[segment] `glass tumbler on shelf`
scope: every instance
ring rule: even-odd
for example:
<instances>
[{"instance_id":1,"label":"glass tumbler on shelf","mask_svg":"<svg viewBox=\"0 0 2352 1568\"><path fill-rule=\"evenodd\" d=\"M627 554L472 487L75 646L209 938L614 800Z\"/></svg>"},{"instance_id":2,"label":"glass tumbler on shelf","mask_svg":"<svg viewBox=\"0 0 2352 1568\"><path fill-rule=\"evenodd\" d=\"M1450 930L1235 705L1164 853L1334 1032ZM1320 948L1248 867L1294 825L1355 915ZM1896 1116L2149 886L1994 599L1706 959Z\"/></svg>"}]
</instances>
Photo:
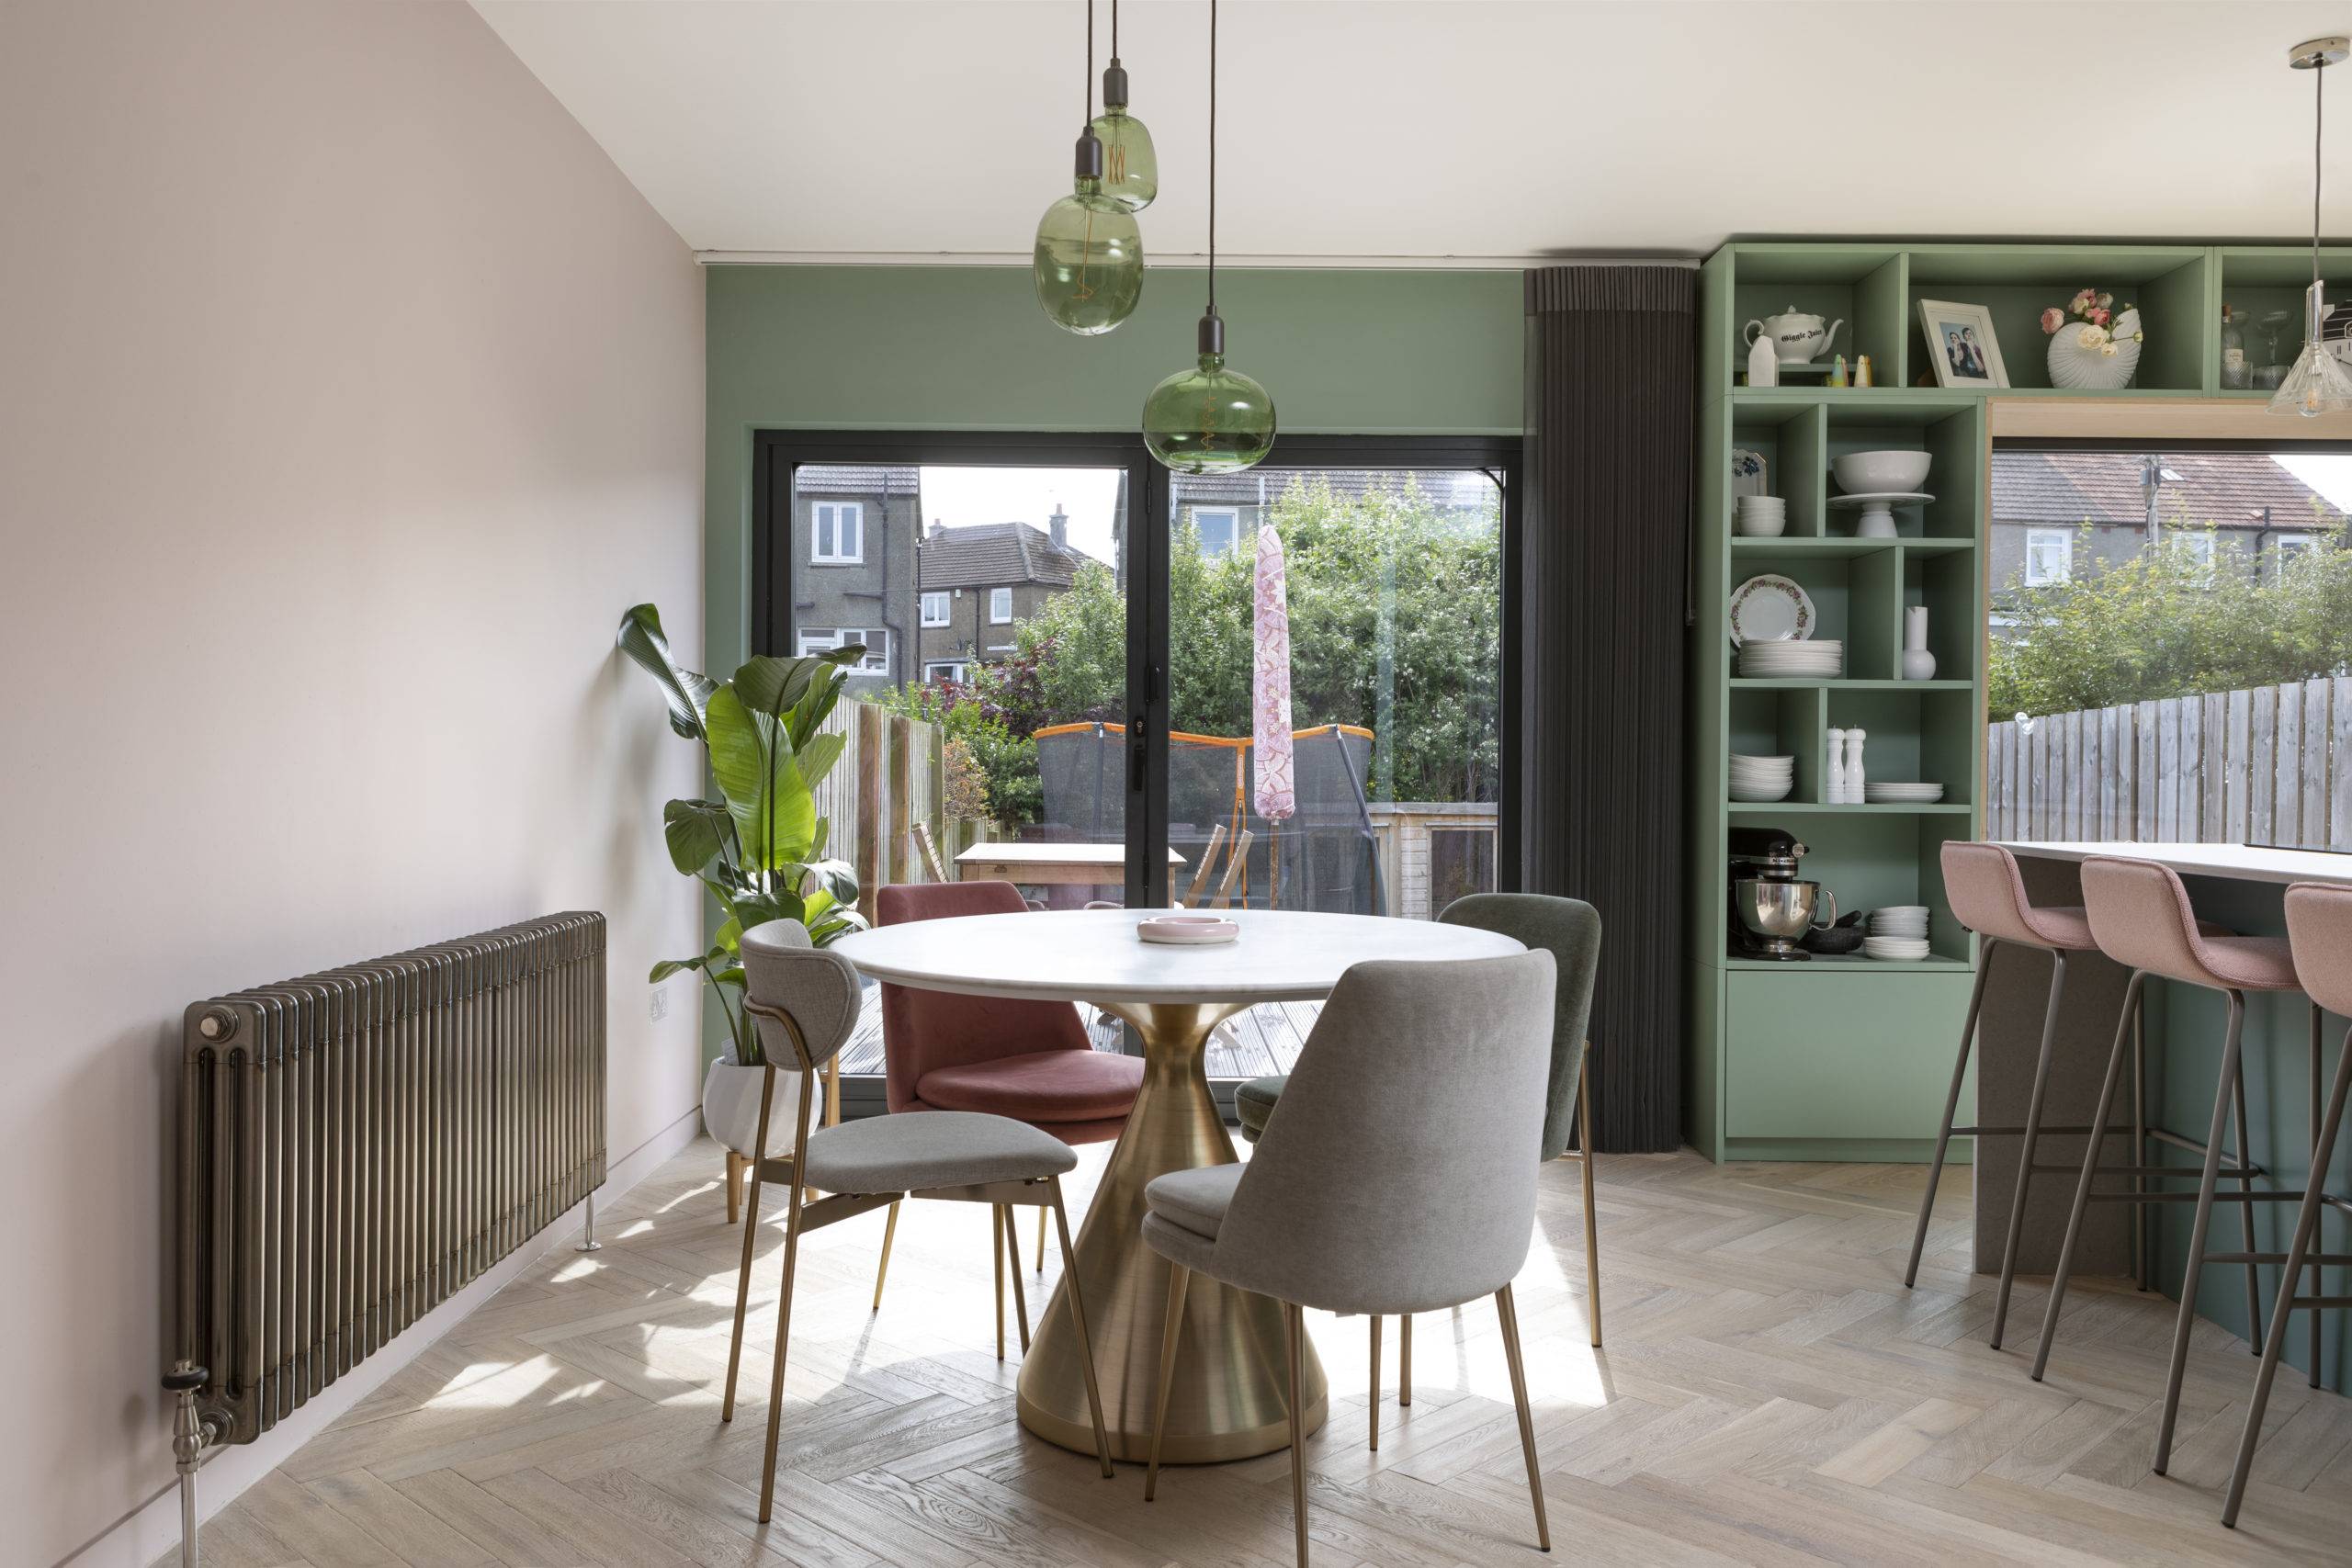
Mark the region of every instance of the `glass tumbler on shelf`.
<instances>
[{"instance_id":1,"label":"glass tumbler on shelf","mask_svg":"<svg viewBox=\"0 0 2352 1568\"><path fill-rule=\"evenodd\" d=\"M2301 350L2301 343L2282 336L2282 333L2300 319L2300 311L2281 309L2266 311L2257 322L2265 355L2259 365L2270 371L2267 380L2257 376L2256 384L2266 388L2276 388Z\"/></svg>"}]
</instances>

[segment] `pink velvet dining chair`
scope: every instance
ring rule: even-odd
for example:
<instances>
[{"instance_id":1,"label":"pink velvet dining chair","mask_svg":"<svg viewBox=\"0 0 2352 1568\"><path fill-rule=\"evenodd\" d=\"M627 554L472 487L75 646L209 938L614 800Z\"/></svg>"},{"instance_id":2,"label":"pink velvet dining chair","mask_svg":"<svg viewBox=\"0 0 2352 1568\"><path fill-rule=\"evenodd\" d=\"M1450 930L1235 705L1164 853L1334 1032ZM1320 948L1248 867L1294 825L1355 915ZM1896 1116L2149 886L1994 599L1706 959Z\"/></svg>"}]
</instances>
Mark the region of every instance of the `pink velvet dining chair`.
<instances>
[{"instance_id":1,"label":"pink velvet dining chair","mask_svg":"<svg viewBox=\"0 0 2352 1568\"><path fill-rule=\"evenodd\" d=\"M994 1114L1030 1123L1074 1145L1114 1140L1123 1132L1144 1078L1141 1058L1096 1050L1072 1003L948 995L888 983L880 985L888 1109L893 1113L949 1111ZM885 886L876 895L877 925L956 917L1025 913L1028 907L1013 885L1000 880ZM877 1311L898 1211L891 1206L874 1302ZM1017 1282L1019 1263L1009 1217L999 1215L1002 1252L1011 1257ZM1041 1227L1037 1265L1042 1269L1044 1244Z\"/></svg>"}]
</instances>

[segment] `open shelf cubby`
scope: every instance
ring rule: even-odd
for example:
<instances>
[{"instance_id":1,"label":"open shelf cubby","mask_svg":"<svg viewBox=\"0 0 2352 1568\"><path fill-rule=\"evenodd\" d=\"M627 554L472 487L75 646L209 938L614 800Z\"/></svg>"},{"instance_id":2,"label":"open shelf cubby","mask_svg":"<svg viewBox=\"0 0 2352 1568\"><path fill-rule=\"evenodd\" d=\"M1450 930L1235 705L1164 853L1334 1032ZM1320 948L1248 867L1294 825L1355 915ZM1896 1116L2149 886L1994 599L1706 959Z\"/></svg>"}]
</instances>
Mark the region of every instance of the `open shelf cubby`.
<instances>
[{"instance_id":1,"label":"open shelf cubby","mask_svg":"<svg viewBox=\"0 0 2352 1568\"><path fill-rule=\"evenodd\" d=\"M2274 364L2290 364L2302 344L2305 294L2312 278L2312 256L2308 249L2286 253L2267 249L2226 246L2218 252L2220 305L2245 313L2247 366L2258 367L2267 356ZM2326 299L2336 305L2352 302L2352 248L2322 248L2318 259ZM2282 319L2268 356L2258 350L2266 317ZM2233 389L2223 386L2220 395L2232 398L2267 399L2271 390L2258 388Z\"/></svg>"},{"instance_id":2,"label":"open shelf cubby","mask_svg":"<svg viewBox=\"0 0 2352 1568\"><path fill-rule=\"evenodd\" d=\"M1839 915L1891 906L1923 905L1928 907L1931 961L1965 964L1971 957L1971 936L1956 920L1944 899L1939 865L1943 842L1971 837L1970 818L1965 812L1797 809L1767 806L1738 808L1740 826L1780 828L1806 847L1801 872L1836 899ZM1736 961L1725 938L1719 939L1725 961ZM1877 961L1860 960L1875 968L1885 967Z\"/></svg>"},{"instance_id":3,"label":"open shelf cubby","mask_svg":"<svg viewBox=\"0 0 2352 1568\"><path fill-rule=\"evenodd\" d=\"M2013 389L2051 389L2041 315L2047 307L2063 307L2078 289L2088 287L2109 292L2140 310L2145 338L2134 388L2193 391L2209 385L2204 348L2219 340L2215 329L2218 303L2208 299L2211 282L2211 253L2206 247L2136 246L1959 245L1925 247L1909 252L1907 378L1932 370L1931 348L1920 327L1917 302L1923 299L1984 306L1990 312L2009 382Z\"/></svg>"}]
</instances>

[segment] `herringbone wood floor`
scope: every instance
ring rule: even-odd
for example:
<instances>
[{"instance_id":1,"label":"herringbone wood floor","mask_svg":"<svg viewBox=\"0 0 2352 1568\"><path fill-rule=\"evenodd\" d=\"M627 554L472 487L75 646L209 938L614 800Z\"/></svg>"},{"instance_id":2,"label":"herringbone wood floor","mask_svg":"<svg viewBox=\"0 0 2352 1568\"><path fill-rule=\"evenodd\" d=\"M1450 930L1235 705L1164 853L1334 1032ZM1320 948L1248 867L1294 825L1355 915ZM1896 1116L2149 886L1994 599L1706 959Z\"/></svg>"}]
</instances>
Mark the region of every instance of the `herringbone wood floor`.
<instances>
[{"instance_id":1,"label":"herringbone wood floor","mask_svg":"<svg viewBox=\"0 0 2352 1568\"><path fill-rule=\"evenodd\" d=\"M1551 1518L1560 1560L1617 1563L2344 1562L2352 1558L2352 1404L2282 1374L2240 1530L2215 1520L2254 1364L2241 1341L2200 1327L2172 1478L2149 1474L2171 1303L2098 1282L2079 1294L2043 1386L2025 1375L2041 1292L2021 1287L2011 1353L1984 1347L1991 1284L1968 1273L1966 1177L1950 1183L1917 1291L1899 1285L1920 1168L1709 1164L1690 1156L1604 1157L1600 1171L1606 1350L1588 1348L1576 1167L1548 1170L1540 1235L1518 1286ZM1024 1437L1013 1419L1012 1359L994 1358L987 1212L957 1203L907 1206L881 1314L868 1314L880 1213L815 1235L804 1250L775 1523L753 1523L780 1245L773 1226L761 1249L742 1407L731 1427L717 1420L739 1234L724 1225L714 1147L701 1144L608 1211L605 1250L590 1258L561 1248L207 1526L207 1561L218 1564L869 1564L1265 1568L1292 1561L1287 1455L1169 1473L1149 1506L1134 1466L1102 1483L1087 1460ZM1415 1404L1397 1409L1392 1324L1377 1455L1367 1451L1365 1324L1309 1314L1332 1386L1332 1421L1306 1450L1318 1564L1537 1563L1506 1371L1489 1304L1417 1320ZM1101 1169L1102 1147L1085 1151L1074 1191Z\"/></svg>"}]
</instances>

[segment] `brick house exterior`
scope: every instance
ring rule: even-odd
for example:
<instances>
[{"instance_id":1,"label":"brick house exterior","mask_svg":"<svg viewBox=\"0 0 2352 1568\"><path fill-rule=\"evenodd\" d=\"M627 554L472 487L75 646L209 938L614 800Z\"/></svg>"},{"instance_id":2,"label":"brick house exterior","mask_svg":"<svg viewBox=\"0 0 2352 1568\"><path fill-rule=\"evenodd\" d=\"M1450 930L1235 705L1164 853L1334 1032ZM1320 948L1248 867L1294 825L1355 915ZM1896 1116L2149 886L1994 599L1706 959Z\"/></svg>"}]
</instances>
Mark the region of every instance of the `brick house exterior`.
<instances>
[{"instance_id":1,"label":"brick house exterior","mask_svg":"<svg viewBox=\"0 0 2352 1568\"><path fill-rule=\"evenodd\" d=\"M967 679L971 664L1001 659L1012 652L1016 627L1039 611L1052 596L1069 588L1088 557L1067 545L1067 515L1057 507L1044 531L1022 521L947 528L935 524L920 542L918 553L920 656L912 675L919 680Z\"/></svg>"},{"instance_id":2,"label":"brick house exterior","mask_svg":"<svg viewBox=\"0 0 2352 1568\"><path fill-rule=\"evenodd\" d=\"M808 465L796 470L790 528L793 649L803 653L859 641L870 649L847 688L851 695L868 694L911 678L916 669L913 638L917 610L914 544L920 526L919 471L911 465Z\"/></svg>"},{"instance_id":3,"label":"brick house exterior","mask_svg":"<svg viewBox=\"0 0 2352 1568\"><path fill-rule=\"evenodd\" d=\"M2214 564L2275 577L2282 551L2339 546L2344 515L2267 453L2254 452L2163 453L2007 450L1993 454L1990 583L1995 609L2013 600L2015 583L2075 580L2139 554L2148 547L2152 502L2156 533L2164 540L2211 537Z\"/></svg>"}]
</instances>

